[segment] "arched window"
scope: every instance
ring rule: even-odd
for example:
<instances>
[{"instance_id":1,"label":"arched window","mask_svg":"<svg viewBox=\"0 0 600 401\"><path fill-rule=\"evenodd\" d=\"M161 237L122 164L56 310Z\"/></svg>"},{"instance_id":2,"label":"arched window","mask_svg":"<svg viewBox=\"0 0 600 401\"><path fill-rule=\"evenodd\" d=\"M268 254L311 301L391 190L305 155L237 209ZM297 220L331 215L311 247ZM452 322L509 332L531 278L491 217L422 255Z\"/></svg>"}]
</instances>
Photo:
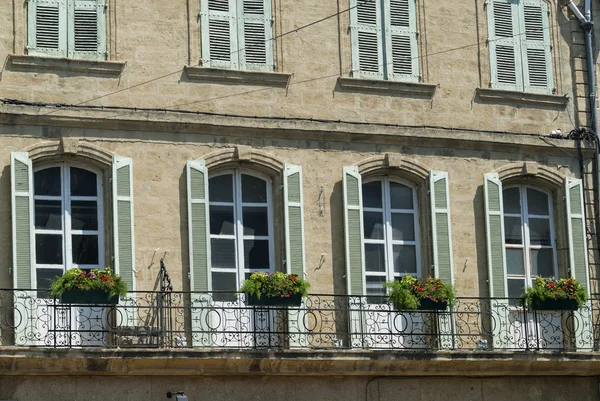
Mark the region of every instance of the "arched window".
<instances>
[{"instance_id":1,"label":"arched window","mask_svg":"<svg viewBox=\"0 0 600 401\"><path fill-rule=\"evenodd\" d=\"M104 257L102 175L87 167L67 162L43 166L34 169L33 178L34 212L34 271L37 288L49 288L49 282L55 277L61 275L65 270L78 267L84 269L104 267Z\"/></svg>"},{"instance_id":2,"label":"arched window","mask_svg":"<svg viewBox=\"0 0 600 401\"><path fill-rule=\"evenodd\" d=\"M373 296L384 296L385 292L382 285L384 281L393 280L407 274L417 276L421 275L419 235L419 217L416 190L412 185L390 177L382 177L363 181L362 192L363 206L362 210L363 222L366 294Z\"/></svg>"},{"instance_id":3,"label":"arched window","mask_svg":"<svg viewBox=\"0 0 600 401\"><path fill-rule=\"evenodd\" d=\"M235 169L213 175L208 179L209 194L210 250L211 256L210 260L213 291L237 291L242 281L255 271L274 272L273 220L270 179L251 172Z\"/></svg>"},{"instance_id":4,"label":"arched window","mask_svg":"<svg viewBox=\"0 0 600 401\"><path fill-rule=\"evenodd\" d=\"M557 257L551 195L546 192L529 186L520 185L504 188L503 193L506 261L508 297L517 298L523 293L524 288L531 286L536 276L549 277L558 277L557 266Z\"/></svg>"}]
</instances>

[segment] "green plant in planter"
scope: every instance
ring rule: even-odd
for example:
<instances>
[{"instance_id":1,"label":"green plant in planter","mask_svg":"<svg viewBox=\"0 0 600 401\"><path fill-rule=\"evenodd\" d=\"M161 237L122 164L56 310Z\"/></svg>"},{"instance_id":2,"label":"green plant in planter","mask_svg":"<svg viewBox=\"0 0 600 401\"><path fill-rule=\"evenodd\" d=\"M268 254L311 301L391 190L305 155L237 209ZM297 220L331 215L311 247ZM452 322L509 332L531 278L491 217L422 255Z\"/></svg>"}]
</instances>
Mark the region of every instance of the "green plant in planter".
<instances>
[{"instance_id":1,"label":"green plant in planter","mask_svg":"<svg viewBox=\"0 0 600 401\"><path fill-rule=\"evenodd\" d=\"M390 302L393 303L398 310L411 310L420 309L423 307L422 303L435 304L441 304L439 308L435 307L432 309L446 309L446 304L453 305L455 298L455 294L453 286L445 284L438 278L419 279L409 275L405 275L400 280L388 281L383 284L387 291L387 297Z\"/></svg>"},{"instance_id":2,"label":"green plant in planter","mask_svg":"<svg viewBox=\"0 0 600 401\"><path fill-rule=\"evenodd\" d=\"M537 306L549 301L554 301L569 300L576 305L577 310L587 301L588 296L584 288L578 281L573 278L563 279L545 278L537 277L533 286L526 289L524 293L520 298L521 304L527 307L532 307L535 309L545 309L541 307L537 308Z\"/></svg>"},{"instance_id":3,"label":"green plant in planter","mask_svg":"<svg viewBox=\"0 0 600 401\"><path fill-rule=\"evenodd\" d=\"M289 297L295 294L299 294L303 297L307 295L310 287L310 283L294 274L288 274L281 272L272 273L258 272L253 272L248 279L244 281L239 293L246 293L257 298L265 297L270 298L284 298Z\"/></svg>"},{"instance_id":4,"label":"green plant in planter","mask_svg":"<svg viewBox=\"0 0 600 401\"><path fill-rule=\"evenodd\" d=\"M51 284L51 295L60 296L66 292L73 291L100 291L105 292L112 296L127 295L127 285L119 275L113 273L111 269L108 267L103 270L93 269L86 271L77 268L67 270L61 277L57 277Z\"/></svg>"}]
</instances>

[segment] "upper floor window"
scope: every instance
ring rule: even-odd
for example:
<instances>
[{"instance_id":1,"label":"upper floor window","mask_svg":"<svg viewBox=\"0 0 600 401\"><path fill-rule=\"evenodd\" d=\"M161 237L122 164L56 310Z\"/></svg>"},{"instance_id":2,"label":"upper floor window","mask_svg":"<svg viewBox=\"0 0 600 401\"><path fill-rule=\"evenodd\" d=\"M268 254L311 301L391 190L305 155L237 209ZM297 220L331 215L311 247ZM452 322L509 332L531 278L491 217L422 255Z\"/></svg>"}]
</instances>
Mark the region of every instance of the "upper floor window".
<instances>
[{"instance_id":1,"label":"upper floor window","mask_svg":"<svg viewBox=\"0 0 600 401\"><path fill-rule=\"evenodd\" d=\"M212 290L237 292L242 281L255 271L274 271L274 252L271 186L267 179L237 170L217 174L209 178L209 214Z\"/></svg>"},{"instance_id":2,"label":"upper floor window","mask_svg":"<svg viewBox=\"0 0 600 401\"><path fill-rule=\"evenodd\" d=\"M487 11L491 77L491 86L496 89L501 89L546 94L552 94L553 88L550 29L549 24L549 11L548 4L543 0L488 0L487 5Z\"/></svg>"},{"instance_id":3,"label":"upper floor window","mask_svg":"<svg viewBox=\"0 0 600 401\"><path fill-rule=\"evenodd\" d=\"M106 13L105 0L28 0L28 53L34 55L43 55L83 59L102 60L106 59L106 40L105 29Z\"/></svg>"},{"instance_id":4,"label":"upper floor window","mask_svg":"<svg viewBox=\"0 0 600 401\"><path fill-rule=\"evenodd\" d=\"M531 286L537 276L546 277L557 277L557 258L551 197L545 192L526 186L517 186L503 189L506 263L507 273L507 289L509 298L518 298L523 292L525 288Z\"/></svg>"},{"instance_id":5,"label":"upper floor window","mask_svg":"<svg viewBox=\"0 0 600 401\"><path fill-rule=\"evenodd\" d=\"M202 66L211 67L257 71L272 71L274 67L273 57L271 0L201 0Z\"/></svg>"},{"instance_id":6,"label":"upper floor window","mask_svg":"<svg viewBox=\"0 0 600 401\"><path fill-rule=\"evenodd\" d=\"M419 82L419 70L417 40L416 13L416 5L415 0L374 0L370 1L350 0L351 10L350 14L351 24L352 59L352 75L359 78L380 79L414 82Z\"/></svg>"},{"instance_id":7,"label":"upper floor window","mask_svg":"<svg viewBox=\"0 0 600 401\"><path fill-rule=\"evenodd\" d=\"M385 295L383 282L397 279L406 274L420 276L419 216L418 212L416 192L413 187L396 180L386 177L367 181L362 184L363 216L366 295L381 296Z\"/></svg>"},{"instance_id":8,"label":"upper floor window","mask_svg":"<svg viewBox=\"0 0 600 401\"><path fill-rule=\"evenodd\" d=\"M41 168L34 171L33 178L34 206L34 263L37 288L47 288L50 280L71 268L104 268L104 256L102 182L100 175L87 169L67 163Z\"/></svg>"}]
</instances>

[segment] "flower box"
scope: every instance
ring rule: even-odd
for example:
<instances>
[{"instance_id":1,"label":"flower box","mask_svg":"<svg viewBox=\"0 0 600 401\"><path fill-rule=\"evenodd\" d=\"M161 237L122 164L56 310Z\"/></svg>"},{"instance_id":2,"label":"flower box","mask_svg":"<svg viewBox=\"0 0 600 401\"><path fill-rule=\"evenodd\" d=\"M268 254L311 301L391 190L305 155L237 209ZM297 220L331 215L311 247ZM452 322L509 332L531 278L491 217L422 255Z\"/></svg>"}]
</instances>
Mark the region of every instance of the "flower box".
<instances>
[{"instance_id":1,"label":"flower box","mask_svg":"<svg viewBox=\"0 0 600 401\"><path fill-rule=\"evenodd\" d=\"M577 299L547 299L545 300L533 300L531 304L531 310L539 310L562 311L573 311L578 309Z\"/></svg>"},{"instance_id":2,"label":"flower box","mask_svg":"<svg viewBox=\"0 0 600 401\"><path fill-rule=\"evenodd\" d=\"M422 310L440 311L448 309L447 308L447 301L435 301L429 298L422 298L420 301L420 305L419 309Z\"/></svg>"},{"instance_id":3,"label":"flower box","mask_svg":"<svg viewBox=\"0 0 600 401\"><path fill-rule=\"evenodd\" d=\"M454 289L451 285L443 283L439 278L435 278L419 279L409 275L405 275L399 280L387 281L383 284L387 292L387 300L394 305L398 311L413 310L446 310L449 304L452 305L455 298Z\"/></svg>"},{"instance_id":4,"label":"flower box","mask_svg":"<svg viewBox=\"0 0 600 401\"><path fill-rule=\"evenodd\" d=\"M293 294L288 297L268 297L263 294L259 297L246 293L246 304L250 306L272 306L293 307L297 307L301 305L302 299L302 294Z\"/></svg>"},{"instance_id":5,"label":"flower box","mask_svg":"<svg viewBox=\"0 0 600 401\"><path fill-rule=\"evenodd\" d=\"M111 295L110 293L100 290L65 290L60 296L60 302L70 304L84 304L107 305L116 305L119 301L119 294Z\"/></svg>"}]
</instances>

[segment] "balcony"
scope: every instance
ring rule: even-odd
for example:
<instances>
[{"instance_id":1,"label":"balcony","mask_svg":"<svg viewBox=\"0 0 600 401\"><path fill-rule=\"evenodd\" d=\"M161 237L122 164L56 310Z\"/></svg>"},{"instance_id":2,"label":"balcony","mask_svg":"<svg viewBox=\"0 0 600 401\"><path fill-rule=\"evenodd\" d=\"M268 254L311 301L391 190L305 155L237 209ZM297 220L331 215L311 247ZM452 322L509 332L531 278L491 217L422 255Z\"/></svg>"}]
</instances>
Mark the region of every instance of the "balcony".
<instances>
[{"instance_id":1,"label":"balcony","mask_svg":"<svg viewBox=\"0 0 600 401\"><path fill-rule=\"evenodd\" d=\"M94 347L119 349L134 348L176 349L327 350L369 351L374 350L414 351L425 352L436 351L461 352L474 350L483 351L546 351L598 351L598 322L600 299L590 300L581 310L573 312L531 311L516 305L516 300L460 297L450 312L421 311L399 312L382 300L365 297L341 295L309 295L300 308L251 307L244 304L242 295L221 292L207 293L169 291L135 292L124 298L115 306L62 304L42 291L0 289L0 345L54 348L75 348Z\"/></svg>"}]
</instances>

